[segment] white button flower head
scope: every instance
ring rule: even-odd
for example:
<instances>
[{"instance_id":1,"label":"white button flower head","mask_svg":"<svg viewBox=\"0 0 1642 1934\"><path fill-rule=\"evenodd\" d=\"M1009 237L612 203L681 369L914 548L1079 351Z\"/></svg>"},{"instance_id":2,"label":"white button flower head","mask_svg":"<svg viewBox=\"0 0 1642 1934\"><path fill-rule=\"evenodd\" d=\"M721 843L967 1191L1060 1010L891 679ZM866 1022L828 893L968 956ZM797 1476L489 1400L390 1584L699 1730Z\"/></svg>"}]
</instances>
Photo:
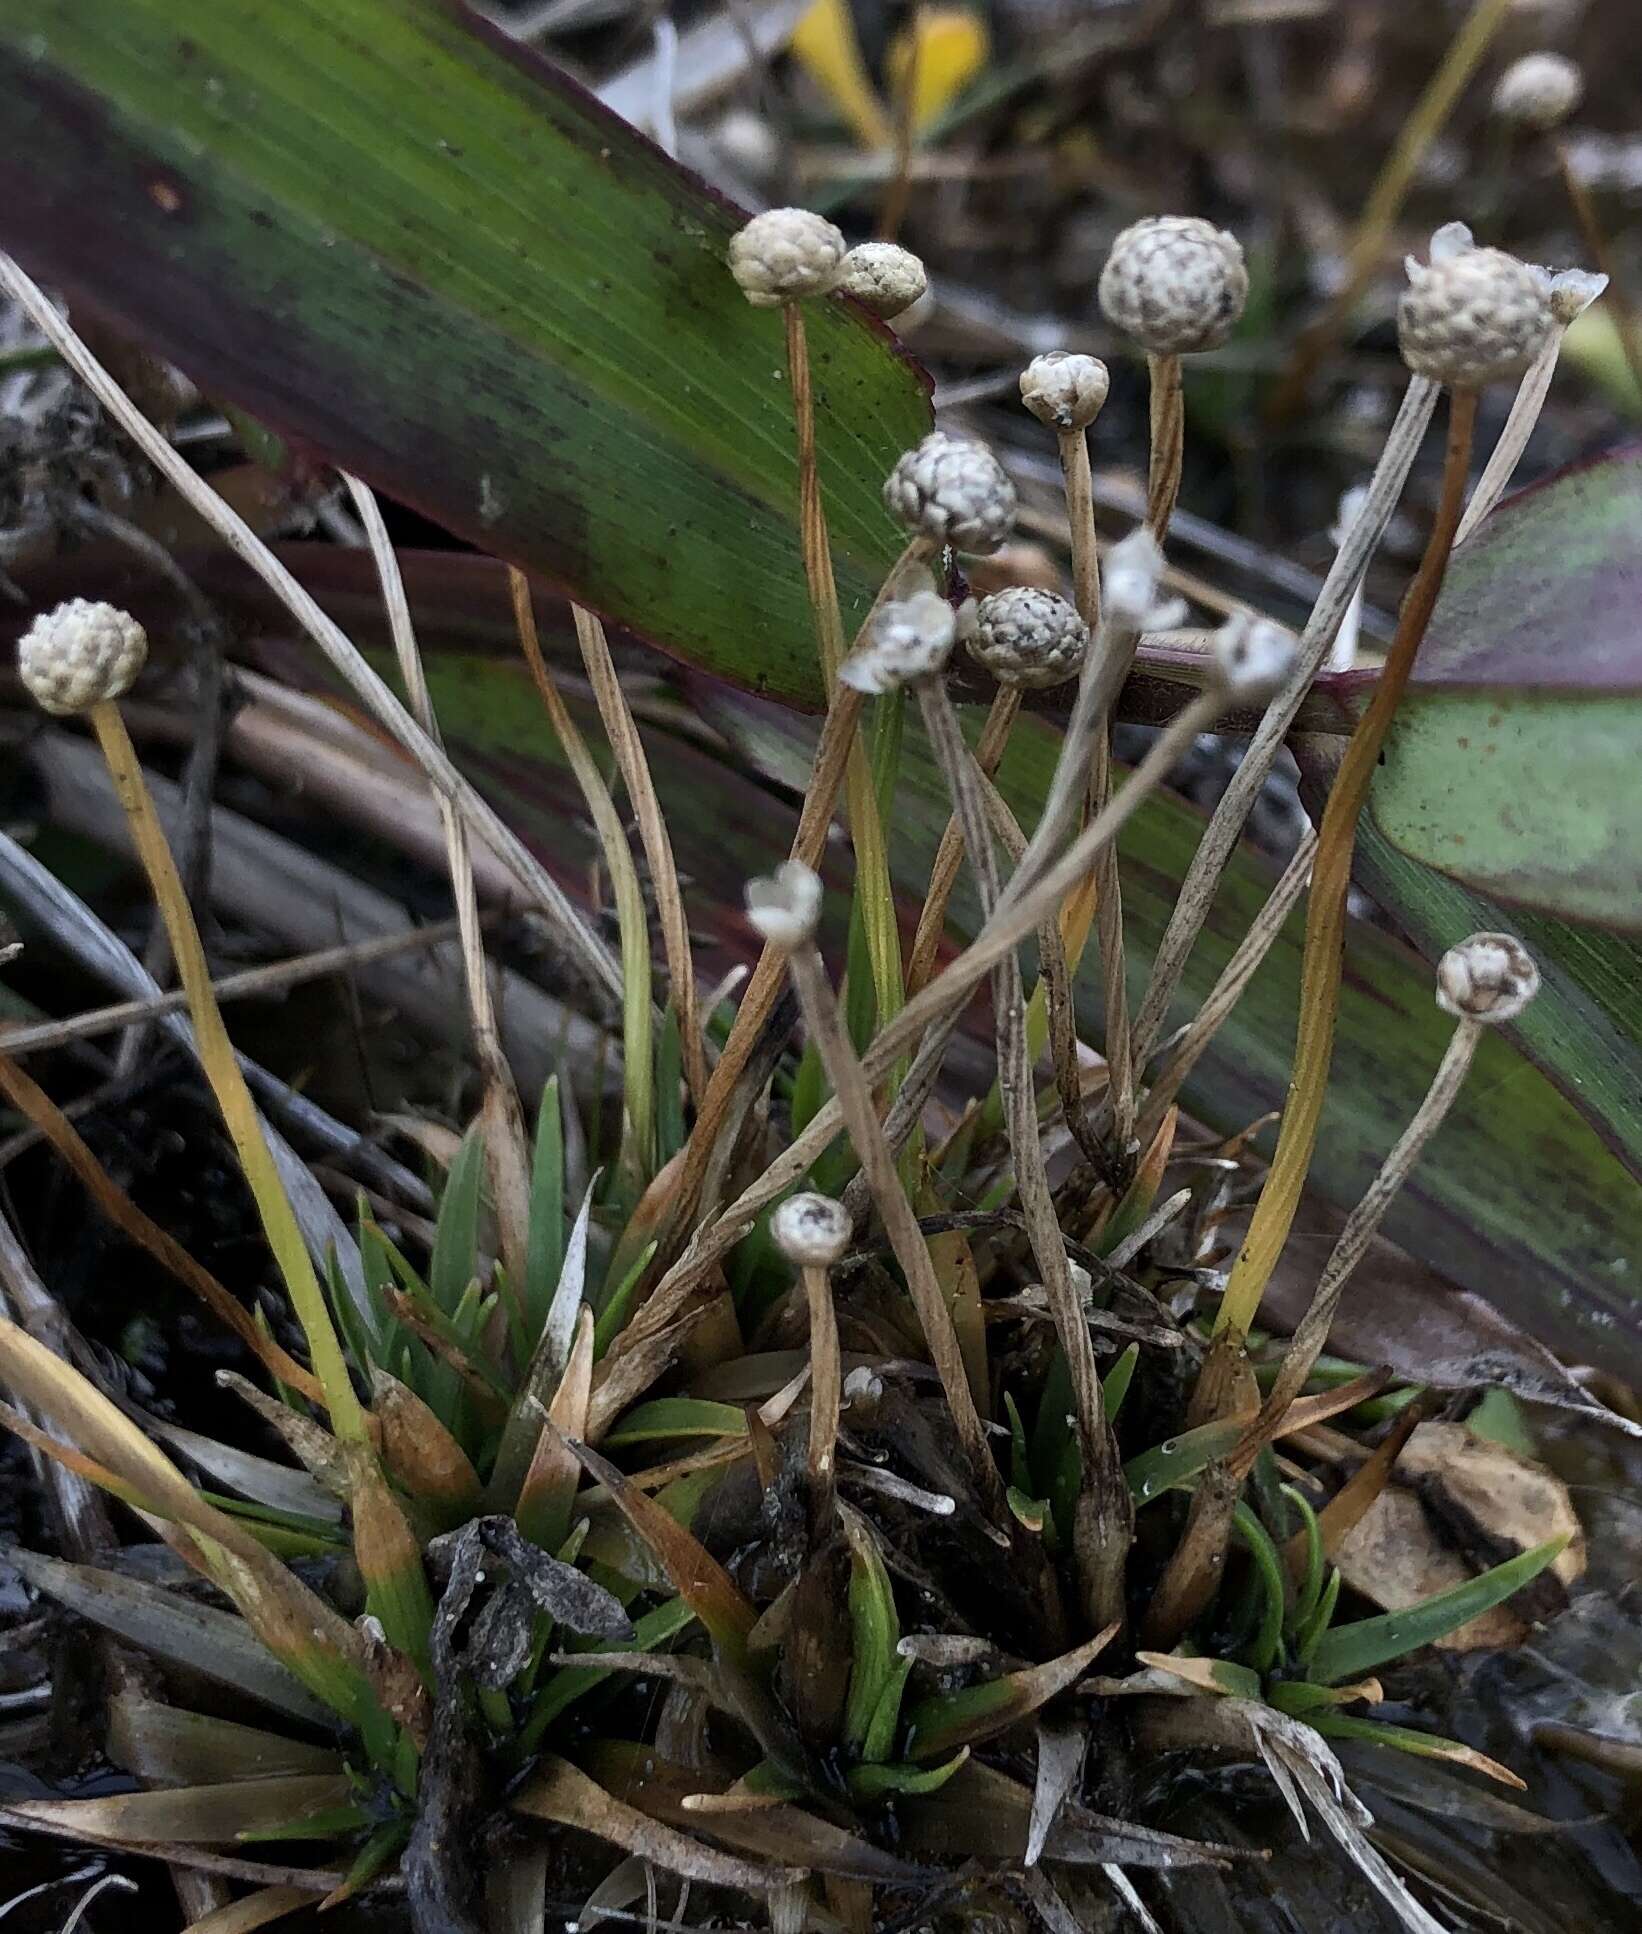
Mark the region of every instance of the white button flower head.
<instances>
[{"instance_id":1,"label":"white button flower head","mask_svg":"<svg viewBox=\"0 0 1642 1934\"><path fill-rule=\"evenodd\" d=\"M18 668L24 686L43 710L59 717L81 712L103 701L116 699L131 688L146 659L148 645L143 627L127 613L110 604L75 598L36 618L18 644Z\"/></svg>"},{"instance_id":2,"label":"white button flower head","mask_svg":"<svg viewBox=\"0 0 1642 1934\"><path fill-rule=\"evenodd\" d=\"M970 655L1002 684L1030 690L1048 689L1079 674L1088 648L1088 630L1075 606L1059 594L1034 586L1012 586L983 598L977 606L973 636L967 641Z\"/></svg>"},{"instance_id":3,"label":"white button flower head","mask_svg":"<svg viewBox=\"0 0 1642 1934\"><path fill-rule=\"evenodd\" d=\"M1294 664L1297 646L1293 635L1271 621L1236 612L1214 634L1215 665L1227 693L1242 700L1262 697L1276 690L1286 679Z\"/></svg>"},{"instance_id":4,"label":"white button flower head","mask_svg":"<svg viewBox=\"0 0 1642 1934\"><path fill-rule=\"evenodd\" d=\"M801 862L789 860L778 865L773 876L756 878L746 883L745 899L749 923L764 941L789 952L813 940L821 909L822 889L820 878Z\"/></svg>"},{"instance_id":5,"label":"white button flower head","mask_svg":"<svg viewBox=\"0 0 1642 1934\"><path fill-rule=\"evenodd\" d=\"M1492 104L1494 112L1506 122L1545 131L1563 122L1578 107L1583 95L1583 76L1574 61L1554 52L1542 51L1523 56L1504 71L1496 87Z\"/></svg>"},{"instance_id":6,"label":"white button flower head","mask_svg":"<svg viewBox=\"0 0 1642 1934\"><path fill-rule=\"evenodd\" d=\"M1235 237L1200 218L1166 216L1143 220L1122 231L1114 241L1099 281L1099 302L1108 319L1155 355L1178 354L1215 349L1224 343L1241 316L1249 289L1243 251Z\"/></svg>"},{"instance_id":7,"label":"white button flower head","mask_svg":"<svg viewBox=\"0 0 1642 1934\"><path fill-rule=\"evenodd\" d=\"M884 501L897 520L914 532L969 553L985 553L997 549L1011 532L1016 508L1016 490L993 453L981 443L936 430L898 460L884 487Z\"/></svg>"},{"instance_id":8,"label":"white button flower head","mask_svg":"<svg viewBox=\"0 0 1642 1934\"><path fill-rule=\"evenodd\" d=\"M1052 351L1035 357L1022 372L1018 383L1024 406L1042 423L1059 431L1085 430L1095 420L1107 399L1110 378L1106 364L1096 357L1076 352Z\"/></svg>"},{"instance_id":9,"label":"white button flower head","mask_svg":"<svg viewBox=\"0 0 1642 1934\"><path fill-rule=\"evenodd\" d=\"M923 262L907 249L890 242L865 242L847 250L836 287L858 301L874 315L886 321L900 315L921 298L929 286Z\"/></svg>"},{"instance_id":10,"label":"white button flower head","mask_svg":"<svg viewBox=\"0 0 1642 1934\"><path fill-rule=\"evenodd\" d=\"M943 671L957 636L957 615L949 603L931 585L882 606L865 641L842 662L839 674L844 683L868 695L879 695Z\"/></svg>"},{"instance_id":11,"label":"white button flower head","mask_svg":"<svg viewBox=\"0 0 1642 1934\"><path fill-rule=\"evenodd\" d=\"M1437 968L1437 1005L1451 1015L1491 1024L1510 1022L1522 1012L1538 992L1541 979L1536 965L1519 940L1507 933L1484 932L1472 935L1444 954Z\"/></svg>"},{"instance_id":12,"label":"white button flower head","mask_svg":"<svg viewBox=\"0 0 1642 1934\"><path fill-rule=\"evenodd\" d=\"M773 1212L770 1224L771 1237L786 1260L798 1266L828 1266L839 1261L849 1248L853 1233L851 1216L840 1201L815 1192L801 1192L790 1197Z\"/></svg>"},{"instance_id":13,"label":"white button flower head","mask_svg":"<svg viewBox=\"0 0 1642 1934\"><path fill-rule=\"evenodd\" d=\"M728 255L730 269L747 300L755 307L778 307L787 301L825 293L834 286L846 251L845 238L833 224L818 214L799 208L777 208L751 218L731 240Z\"/></svg>"},{"instance_id":14,"label":"white button flower head","mask_svg":"<svg viewBox=\"0 0 1642 1934\"><path fill-rule=\"evenodd\" d=\"M1183 621L1186 607L1177 600L1159 601L1159 587L1164 567L1164 555L1146 526L1139 526L1112 547L1106 558L1102 578L1102 598L1105 613L1113 622L1136 629L1161 630Z\"/></svg>"},{"instance_id":15,"label":"white button flower head","mask_svg":"<svg viewBox=\"0 0 1642 1934\"><path fill-rule=\"evenodd\" d=\"M1464 223L1450 223L1433 234L1427 266L1409 257L1406 264L1410 285L1399 301L1398 324L1401 353L1411 371L1457 388L1477 388L1492 381L1517 379L1543 346L1553 326L1550 273L1497 249L1477 247Z\"/></svg>"}]
</instances>

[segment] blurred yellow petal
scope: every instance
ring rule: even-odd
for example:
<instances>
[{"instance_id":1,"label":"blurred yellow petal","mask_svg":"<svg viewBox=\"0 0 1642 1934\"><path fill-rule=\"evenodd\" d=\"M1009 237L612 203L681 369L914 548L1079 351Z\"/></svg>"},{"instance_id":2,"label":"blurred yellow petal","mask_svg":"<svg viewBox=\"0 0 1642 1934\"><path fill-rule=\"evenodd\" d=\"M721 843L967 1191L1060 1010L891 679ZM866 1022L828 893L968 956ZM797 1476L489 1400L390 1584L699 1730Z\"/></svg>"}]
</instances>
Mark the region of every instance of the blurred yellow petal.
<instances>
[{"instance_id":1,"label":"blurred yellow petal","mask_svg":"<svg viewBox=\"0 0 1642 1934\"><path fill-rule=\"evenodd\" d=\"M791 44L793 53L818 87L823 91L864 147L875 149L888 147L893 139L889 118L868 76L847 0L817 0L794 32Z\"/></svg>"},{"instance_id":2,"label":"blurred yellow petal","mask_svg":"<svg viewBox=\"0 0 1642 1934\"><path fill-rule=\"evenodd\" d=\"M886 66L892 84L899 92L909 71L913 77L912 124L915 132L925 130L986 67L991 51L986 25L980 15L964 7L921 6L911 28L895 37Z\"/></svg>"}]
</instances>

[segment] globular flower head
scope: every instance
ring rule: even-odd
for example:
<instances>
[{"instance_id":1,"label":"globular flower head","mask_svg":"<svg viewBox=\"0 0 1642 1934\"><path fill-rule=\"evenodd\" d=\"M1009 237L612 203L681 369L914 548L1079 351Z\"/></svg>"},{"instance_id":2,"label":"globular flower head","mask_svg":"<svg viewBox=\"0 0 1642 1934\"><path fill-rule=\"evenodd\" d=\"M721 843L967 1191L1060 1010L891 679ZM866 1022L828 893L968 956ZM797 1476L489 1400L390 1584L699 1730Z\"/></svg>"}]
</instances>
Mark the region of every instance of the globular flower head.
<instances>
[{"instance_id":1,"label":"globular flower head","mask_svg":"<svg viewBox=\"0 0 1642 1934\"><path fill-rule=\"evenodd\" d=\"M789 1197L772 1214L769 1230L778 1250L789 1262L801 1266L828 1266L839 1261L849 1248L853 1232L852 1219L843 1204L835 1199L815 1192L802 1192Z\"/></svg>"},{"instance_id":2,"label":"globular flower head","mask_svg":"<svg viewBox=\"0 0 1642 1934\"><path fill-rule=\"evenodd\" d=\"M1576 110L1583 95L1583 78L1579 67L1570 59L1548 50L1524 55L1505 70L1497 83L1492 104L1495 113L1509 123L1545 131L1561 123Z\"/></svg>"},{"instance_id":3,"label":"globular flower head","mask_svg":"<svg viewBox=\"0 0 1642 1934\"><path fill-rule=\"evenodd\" d=\"M61 716L80 712L129 691L146 659L147 641L143 627L127 613L110 604L75 598L36 618L18 644L18 667L23 684L44 711Z\"/></svg>"},{"instance_id":4,"label":"globular flower head","mask_svg":"<svg viewBox=\"0 0 1642 1934\"><path fill-rule=\"evenodd\" d=\"M844 683L868 695L878 695L941 672L948 661L957 635L958 618L949 602L936 590L927 571L920 574L923 581L881 607L864 642L844 659L839 674Z\"/></svg>"},{"instance_id":5,"label":"globular flower head","mask_svg":"<svg viewBox=\"0 0 1642 1934\"><path fill-rule=\"evenodd\" d=\"M1032 586L1012 586L979 600L972 636L967 640L970 655L1002 684L1033 690L1046 689L1078 675L1088 649L1088 630L1075 606L1057 593Z\"/></svg>"},{"instance_id":6,"label":"globular flower head","mask_svg":"<svg viewBox=\"0 0 1642 1934\"><path fill-rule=\"evenodd\" d=\"M818 214L799 208L777 208L751 218L730 241L728 259L732 274L750 303L756 307L777 307L785 302L828 292L835 284L846 250L845 238L833 224Z\"/></svg>"},{"instance_id":7,"label":"globular flower head","mask_svg":"<svg viewBox=\"0 0 1642 1934\"><path fill-rule=\"evenodd\" d=\"M1059 431L1083 430L1091 424L1104 406L1109 390L1109 372L1104 362L1087 354L1052 350L1033 359L1022 372L1018 383L1024 406L1041 422Z\"/></svg>"},{"instance_id":8,"label":"globular flower head","mask_svg":"<svg viewBox=\"0 0 1642 1934\"><path fill-rule=\"evenodd\" d=\"M1495 1025L1514 1020L1538 993L1541 978L1533 958L1513 935L1494 932L1476 933L1446 952L1437 966L1437 1004L1450 1015Z\"/></svg>"},{"instance_id":9,"label":"globular flower head","mask_svg":"<svg viewBox=\"0 0 1642 1934\"><path fill-rule=\"evenodd\" d=\"M1107 318L1153 354L1179 354L1213 349L1224 343L1241 316L1249 289L1242 248L1234 236L1199 218L1167 216L1145 219L1123 230L1114 241L1099 282L1099 301Z\"/></svg>"},{"instance_id":10,"label":"globular flower head","mask_svg":"<svg viewBox=\"0 0 1642 1934\"><path fill-rule=\"evenodd\" d=\"M1226 693L1243 700L1271 694L1285 681L1295 662L1297 644L1293 635L1271 621L1236 612L1214 634L1215 664Z\"/></svg>"},{"instance_id":11,"label":"globular flower head","mask_svg":"<svg viewBox=\"0 0 1642 1934\"><path fill-rule=\"evenodd\" d=\"M1553 325L1550 273L1498 249L1477 247L1466 225L1451 222L1433 235L1427 265L1407 259L1409 283L1398 308L1399 341L1405 363L1416 373L1457 388L1477 388L1491 381L1517 379L1547 340Z\"/></svg>"},{"instance_id":12,"label":"globular flower head","mask_svg":"<svg viewBox=\"0 0 1642 1934\"><path fill-rule=\"evenodd\" d=\"M922 260L896 243L874 241L858 244L845 254L836 286L839 291L853 297L876 316L888 320L902 314L923 296L929 284Z\"/></svg>"},{"instance_id":13,"label":"globular flower head","mask_svg":"<svg viewBox=\"0 0 1642 1934\"><path fill-rule=\"evenodd\" d=\"M1016 490L991 450L980 443L936 430L898 460L884 487L884 499L891 512L906 528L941 543L972 552L988 552L997 548L1010 533L1016 509Z\"/></svg>"},{"instance_id":14,"label":"globular flower head","mask_svg":"<svg viewBox=\"0 0 1642 1934\"><path fill-rule=\"evenodd\" d=\"M746 884L745 899L749 923L764 941L789 952L813 940L820 914L822 894L821 880L810 868L795 860L782 861L772 876L755 878Z\"/></svg>"}]
</instances>

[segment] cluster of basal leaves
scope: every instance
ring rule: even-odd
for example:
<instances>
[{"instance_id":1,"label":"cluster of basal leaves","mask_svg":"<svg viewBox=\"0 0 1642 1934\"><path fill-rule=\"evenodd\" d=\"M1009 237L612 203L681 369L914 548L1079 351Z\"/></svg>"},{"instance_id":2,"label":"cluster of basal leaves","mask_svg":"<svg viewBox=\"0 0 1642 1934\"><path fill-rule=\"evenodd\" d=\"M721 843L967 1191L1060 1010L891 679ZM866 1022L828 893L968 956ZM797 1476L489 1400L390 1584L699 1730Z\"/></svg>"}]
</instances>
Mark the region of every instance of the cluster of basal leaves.
<instances>
[{"instance_id":1,"label":"cluster of basal leaves","mask_svg":"<svg viewBox=\"0 0 1642 1934\"><path fill-rule=\"evenodd\" d=\"M600 1374L655 1247L629 1177L567 1203L562 1102L552 1083L536 1124L526 1279L514 1285L488 1256L483 1147L476 1128L450 1163L435 1229L420 1266L362 1214L363 1297L333 1274L328 1293L392 1510L303 1395L250 1393L307 1474L193 1438L193 1459L233 1494L190 1485L108 1401L20 1332L6 1338L6 1373L18 1395L78 1448L47 1447L139 1510L240 1616L138 1580L24 1555L37 1586L170 1661L237 1687L260 1709L253 1724L191 1720L197 1804L179 1817L176 1792L95 1803L103 1831L145 1840L144 1802L161 1799L190 1839L337 1841L350 1893L405 1853L418 1886L461 1892L460 1840L478 1841L497 1807L588 1829L704 1881L779 1891L815 1870L894 1887L956 1852L1149 1866L1205 1857L1213 1850L1089 1813L1063 1785L1053 1801L974 1755L1083 1685L1107 1634L1067 1648L1060 1615L1022 1602L968 1492L938 1407L918 1382L915 1344L893 1274L870 1254L839 1285L846 1360L858 1364L845 1413L844 1487L831 1533L805 1526L803 1363L791 1276L760 1231L735 1255L719 1335L687 1354L683 1391L632 1404ZM1323 1527L1302 1488L1279 1482L1268 1450L1235 1517L1243 1557L1185 1645L1099 1687L1106 1694L1173 1690L1262 1702L1325 1735L1369 1736L1422 1753L1464 1750L1343 1711L1382 1696L1372 1671L1495 1604L1540 1571L1557 1547L1529 1552L1414 1610L1341 1624ZM1241 1427L1224 1421L1158 1438L1178 1416L1180 1335L1147 1289L1144 1251L1094 1317L1157 1342L1130 1341L1105 1375L1107 1411L1139 1447L1123 1472L1142 1518L1230 1449ZM1000 1378L1012 1509L1054 1557L1065 1549L1077 1480L1061 1360L1024 1336L1000 1354L975 1323L985 1385ZM620 1724L640 1708L615 1696L623 1669L662 1673L672 1702L669 1740L695 1735L700 1750L673 1758ZM995 1141L980 1133L964 1166L927 1165L925 1207L998 1199ZM1116 1249L1146 1215L1166 1168L1154 1158L1093 1239L1092 1255ZM1005 1264L1010 1237L938 1235L973 1277ZM1309 1401L1316 1417L1361 1399L1360 1378ZM802 1066L777 1073L784 1108L812 1078Z\"/></svg>"}]
</instances>

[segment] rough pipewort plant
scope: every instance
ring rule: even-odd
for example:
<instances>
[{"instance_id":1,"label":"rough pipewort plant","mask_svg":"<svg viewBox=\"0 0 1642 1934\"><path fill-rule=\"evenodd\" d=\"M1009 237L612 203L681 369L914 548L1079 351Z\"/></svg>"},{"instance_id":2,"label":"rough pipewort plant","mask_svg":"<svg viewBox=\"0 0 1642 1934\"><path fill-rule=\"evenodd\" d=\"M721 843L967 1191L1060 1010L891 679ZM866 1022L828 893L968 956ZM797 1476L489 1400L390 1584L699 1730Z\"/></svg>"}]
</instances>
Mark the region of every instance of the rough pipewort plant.
<instances>
[{"instance_id":1,"label":"rough pipewort plant","mask_svg":"<svg viewBox=\"0 0 1642 1934\"><path fill-rule=\"evenodd\" d=\"M1154 396L1149 524L1096 567L1085 433L1105 394L1092 358L1041 358L1022 379L1023 398L1058 433L1072 534L1076 605L1019 589L955 612L929 564L997 546L1009 530L1014 496L985 447L938 432L894 467L885 497L912 538L848 655L836 621L799 302L844 281L890 311L919 281L907 258L857 261L802 210L752 224L731 255L745 293L785 310L800 476L804 554L830 702L790 859L748 892L748 916L767 947L716 1066L693 1021L688 941L675 900L663 911L681 1062L664 1074L636 888L623 919L628 1115L621 1173L568 1214L560 1095L545 1099L521 1219L518 1105L502 1090L471 893L464 822L503 850L610 988L608 963L452 770L438 745L389 547L361 489L415 720L368 687L442 798L476 1037L493 1096L451 1170L426 1276L366 1218L367 1321L334 1282L329 1306L292 1224L213 999L191 916L116 702L141 665L140 630L117 610L73 604L39 622L23 641L24 681L50 711L88 710L165 917L215 1090L305 1336L329 1429L287 1394L254 1400L308 1467L317 1505L347 1506L367 1617L353 1627L272 1559L340 1547L334 1512L297 1527L231 1514L204 1500L75 1371L8 1325L0 1339L7 1379L70 1443L6 1421L116 1494L138 1502L337 1719L338 1777L347 1772L324 1826L274 1812L286 1789L243 1802L267 1831L349 1839L356 1850L346 1889L405 1851L424 1928L472 1926L478 1876L460 1854L507 1792L525 1815L585 1828L693 1879L764 1895L782 1917L803 1916L805 1872L843 1849L842 1873L905 1884L922 1846L948 1845L977 1798L1008 1860L1054 1859L1074 1842L1123 1867L1222 1857L1228 1849L1136 1836L1041 1760L1040 1803L999 1767L972 1758L1050 1702L1077 1696L1089 1665L1154 1582L1146 1626L1159 1647L1220 1629L1228 1541L1248 1554L1246 1627L1222 1657L1155 1649L1102 1691L1153 1694L1160 1674L1220 1705L1193 1698L1183 1723L1235 1709L1278 1778L1342 1790L1324 1736L1351 1731L1409 1750L1465 1751L1337 1711L1379 1700L1367 1673L1516 1591L1557 1555L1551 1544L1396 1618L1335 1624L1340 1574L1328 1572L1327 1514L1294 1489L1298 1589L1289 1592L1267 1500L1243 1490L1276 1437L1292 1439L1385 1387L1383 1372L1307 1393L1334 1310L1374 1228L1457 1091L1481 1029L1521 1006L1535 971L1510 936L1481 934L1444 957L1438 996L1459 1022L1426 1100L1348 1223L1258 1415L1241 1345L1297 1204L1326 1075L1356 814L1459 527L1475 388L1524 376L1521 407L1480 487L1481 507L1504 483L1554 358L1554 331L1589 290L1474 246L1456 226L1416 265L1402 315L1414 383L1316 608L1296 643L1272 625L1236 620L1218 634L1202 690L1115 788L1105 753L1113 710L1141 632L1155 618L1160 542L1180 483L1179 356L1215 347L1234 323L1246 284L1233 240L1204 223L1167 219L1128 230L1102 280L1102 302L1147 348ZM1129 1396L1140 1343L1100 1376L1095 1335L1146 1306L1136 1275L1179 1198L1159 1206L1178 1085L1258 963L1313 866L1297 1066L1277 1155L1209 1350L1187 1429L1173 1416L1149 1447L1121 1463L1112 1420ZM1353 741L1314 847L1305 846L1148 1088L1151 1048L1241 820L1358 585L1400 491L1439 385L1454 390L1442 502L1394 647ZM816 867L853 760L863 695L909 686L949 796L950 820L903 984L881 847L850 788L862 888L873 897L876 1034L852 1043L816 940L824 896ZM1104 1115L1121 1155L1137 1130L1146 1161L1056 1183L1031 1054L1019 946L1083 902L1092 876L1100 903L1111 1085ZM1198 732L1234 703L1276 689L1238 784L1220 807L1124 1048L1114 840ZM614 1673L651 1668L740 1727L730 1765L673 1768L651 1741L584 1738L581 1767L541 1750L561 1716ZM963 1009L990 980L999 1084L998 1136L930 1157L915 1138ZM990 785L1024 688L1079 677L1073 716L1044 807L1024 837ZM724 1472L752 1482L772 1524L795 1497L803 1536L753 1587L708 1549L713 1512L701 1509ZM782 1042L766 1038L788 976L833 1093L772 1157L761 1103ZM893 1576L909 1514L936 1527L922 1652L982 1668L958 1686L919 1678ZM736 1357L737 1327L704 1365L698 1349L708 1303L808 1335L798 1370ZM595 620L577 619L586 664L630 794L643 810L648 781ZM352 652L146 424L166 466L289 601L338 663ZM960 633L1001 683L977 754L944 682ZM1184 1542L1156 1582L1140 1570L1133 1515L1176 1491L1191 1491ZM537 649L535 669L614 861L626 836ZM976 1273L970 1329L934 1250L957 1202L987 1192L960 1259ZM934 971L958 868L967 858L981 921L970 946ZM754 1285L773 1293L727 1300L719 1266L768 1211L773 1253L748 1247ZM841 1133L861 1175L844 1202L805 1188ZM943 1401L900 1377L883 1339L922 1335ZM673 1165L656 1138L663 1080L696 1104ZM1043 1290L984 1322L984 1287L1030 1268ZM49 326L117 414L135 413L53 311ZM503 1239L501 1267L483 1255L481 1183L488 1169ZM1020 1340L999 1350L992 1334L1052 1319L1053 1365ZM798 1689L770 1652L783 1634L817 1665ZM694 1390L694 1377L730 1371L751 1412ZM828 1901L851 1927L871 1926L871 1900L833 1887ZM648 1659L699 1625L709 1654ZM652 822L640 829L657 872L671 863ZM1065 988L1049 990L1056 1026L1071 1026ZM583 1651L558 1628L631 1649ZM830 1580L847 1577L847 1604L819 1605ZM1011 1554L989 1607L974 1592ZM640 1400L669 1371L685 1392Z\"/></svg>"}]
</instances>

